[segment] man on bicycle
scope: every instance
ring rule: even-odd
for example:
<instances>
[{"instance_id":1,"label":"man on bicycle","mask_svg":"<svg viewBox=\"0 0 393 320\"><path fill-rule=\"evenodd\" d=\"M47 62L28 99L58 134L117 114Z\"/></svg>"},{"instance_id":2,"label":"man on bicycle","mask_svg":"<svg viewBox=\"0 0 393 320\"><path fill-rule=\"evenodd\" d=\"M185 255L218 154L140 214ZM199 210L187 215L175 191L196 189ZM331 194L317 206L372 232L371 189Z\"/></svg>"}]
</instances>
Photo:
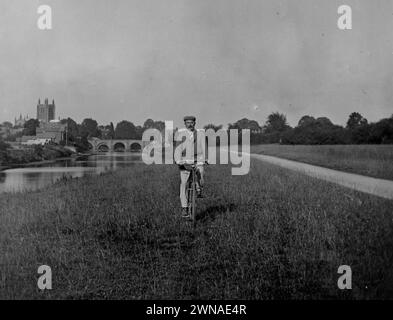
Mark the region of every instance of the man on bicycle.
<instances>
[{"instance_id":1,"label":"man on bicycle","mask_svg":"<svg viewBox=\"0 0 393 320\"><path fill-rule=\"evenodd\" d=\"M180 133L183 138L182 154L179 154L179 148L176 148L175 155L175 160L179 167L181 180L180 187L180 198L182 209L182 217L186 218L190 217L187 206L187 182L190 175L191 167L189 166L196 165L197 187L197 197L202 198L202 192L204 181L204 166L206 157L205 156L205 149L204 136L201 131L200 133L195 129L196 119L194 116L184 116L185 129L180 129L177 133L178 136Z\"/></svg>"}]
</instances>

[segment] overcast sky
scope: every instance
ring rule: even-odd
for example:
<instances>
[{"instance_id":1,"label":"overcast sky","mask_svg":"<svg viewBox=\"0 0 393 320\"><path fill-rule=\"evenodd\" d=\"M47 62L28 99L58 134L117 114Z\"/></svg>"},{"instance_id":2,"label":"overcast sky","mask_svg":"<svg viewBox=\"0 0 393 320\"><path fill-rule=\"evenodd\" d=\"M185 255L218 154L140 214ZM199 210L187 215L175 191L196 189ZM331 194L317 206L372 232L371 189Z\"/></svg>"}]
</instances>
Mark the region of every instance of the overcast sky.
<instances>
[{"instance_id":1,"label":"overcast sky","mask_svg":"<svg viewBox=\"0 0 393 320\"><path fill-rule=\"evenodd\" d=\"M393 112L393 0L365 1L305 0L69 0L0 0L0 122L13 119L21 113L35 117L38 98L55 98L57 116L74 118L78 122L89 116L104 124L125 119L140 125L148 118L156 120L174 120L176 125L181 125L184 114L196 114L199 125L210 123L226 124L244 117L253 118L263 125L268 114L274 111L285 113L291 125L295 125L302 115L327 116L335 123L344 124L352 111L358 111L371 121L390 116ZM43 32L37 28L37 7L42 4L51 5L53 12L53 30ZM342 4L352 5L353 13L353 30L343 31L337 29L337 7Z\"/></svg>"}]
</instances>

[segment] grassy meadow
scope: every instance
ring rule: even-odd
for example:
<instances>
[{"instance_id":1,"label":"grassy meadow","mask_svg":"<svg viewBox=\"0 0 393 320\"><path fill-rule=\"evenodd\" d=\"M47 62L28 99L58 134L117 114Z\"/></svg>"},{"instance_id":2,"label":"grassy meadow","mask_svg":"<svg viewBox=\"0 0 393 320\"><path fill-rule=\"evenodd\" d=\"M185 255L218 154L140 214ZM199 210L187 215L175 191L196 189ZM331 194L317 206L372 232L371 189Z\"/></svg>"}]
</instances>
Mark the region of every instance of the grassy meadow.
<instances>
[{"instance_id":1,"label":"grassy meadow","mask_svg":"<svg viewBox=\"0 0 393 320\"><path fill-rule=\"evenodd\" d=\"M251 146L251 153L264 154L307 163L320 166L338 170L353 173L384 179L393 180L393 145L284 145L272 144L270 145L261 145Z\"/></svg>"},{"instance_id":2,"label":"grassy meadow","mask_svg":"<svg viewBox=\"0 0 393 320\"><path fill-rule=\"evenodd\" d=\"M0 299L26 298L85 299L281 299L356 299L393 298L393 202L357 192L253 160L250 174L243 176L231 176L230 166L207 166L205 198L197 201L198 219L195 230L179 218L179 177L177 167L170 165L147 166L139 163L133 167L86 178L63 180L42 190L21 194L0 194L0 250L1 258ZM37 289L37 268L43 264L50 265L53 273L53 289L42 292ZM337 288L338 268L342 264L350 265L353 273L352 290L341 291Z\"/></svg>"}]
</instances>

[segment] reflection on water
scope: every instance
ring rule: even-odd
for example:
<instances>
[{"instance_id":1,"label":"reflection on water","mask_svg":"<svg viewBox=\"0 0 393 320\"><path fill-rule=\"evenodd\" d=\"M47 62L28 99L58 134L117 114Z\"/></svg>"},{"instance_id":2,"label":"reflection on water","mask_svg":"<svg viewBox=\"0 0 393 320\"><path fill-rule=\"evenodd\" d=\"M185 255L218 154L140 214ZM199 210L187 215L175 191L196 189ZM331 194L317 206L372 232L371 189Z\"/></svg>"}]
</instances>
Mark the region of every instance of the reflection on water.
<instances>
[{"instance_id":1,"label":"reflection on water","mask_svg":"<svg viewBox=\"0 0 393 320\"><path fill-rule=\"evenodd\" d=\"M136 163L141 162L141 153L136 153L120 152L118 153L114 152L112 153L104 153L95 155L79 157L74 159L58 160L52 163L38 164L22 168L11 169L5 170L0 172L0 192L8 192L26 190L35 190L52 183L63 177L82 177L88 175L94 175L111 170L115 170L119 168L132 166Z\"/></svg>"}]
</instances>

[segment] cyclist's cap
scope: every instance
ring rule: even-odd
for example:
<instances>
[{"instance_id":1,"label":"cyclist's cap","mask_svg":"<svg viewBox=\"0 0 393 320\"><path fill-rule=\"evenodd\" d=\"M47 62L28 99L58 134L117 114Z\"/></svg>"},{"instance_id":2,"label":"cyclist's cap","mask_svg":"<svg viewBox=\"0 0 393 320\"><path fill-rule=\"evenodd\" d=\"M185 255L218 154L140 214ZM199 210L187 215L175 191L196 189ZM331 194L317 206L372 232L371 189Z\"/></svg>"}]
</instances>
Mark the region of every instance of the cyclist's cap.
<instances>
[{"instance_id":1,"label":"cyclist's cap","mask_svg":"<svg viewBox=\"0 0 393 320\"><path fill-rule=\"evenodd\" d=\"M185 116L184 119L184 121L190 120L195 122L196 120L197 119L193 116Z\"/></svg>"}]
</instances>

